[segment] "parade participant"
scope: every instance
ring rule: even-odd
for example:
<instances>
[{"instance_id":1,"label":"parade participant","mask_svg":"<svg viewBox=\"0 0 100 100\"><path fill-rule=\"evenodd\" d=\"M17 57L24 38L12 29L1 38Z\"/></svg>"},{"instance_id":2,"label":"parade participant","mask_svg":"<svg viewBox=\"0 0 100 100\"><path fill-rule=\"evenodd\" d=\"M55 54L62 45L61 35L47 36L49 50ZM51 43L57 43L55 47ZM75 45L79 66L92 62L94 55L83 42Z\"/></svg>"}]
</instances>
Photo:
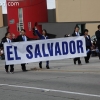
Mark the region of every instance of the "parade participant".
<instances>
[{"instance_id":1,"label":"parade participant","mask_svg":"<svg viewBox=\"0 0 100 100\"><path fill-rule=\"evenodd\" d=\"M21 29L21 35L20 35L16 38L16 42L27 41L29 41L31 39L26 36L26 32L25 29ZM22 70L24 72L29 71L27 70L26 69L26 64L24 63L25 64L21 64Z\"/></svg>"},{"instance_id":2,"label":"parade participant","mask_svg":"<svg viewBox=\"0 0 100 100\"><path fill-rule=\"evenodd\" d=\"M35 33L38 35L39 39L44 40L44 39L48 39L47 32L44 28L41 35L41 33L39 33L39 30L38 32L37 27L35 27ZM49 66L49 61L46 61L46 68L49 69L50 69ZM42 70L42 60L39 64L39 66Z\"/></svg>"},{"instance_id":3,"label":"parade participant","mask_svg":"<svg viewBox=\"0 0 100 100\"><path fill-rule=\"evenodd\" d=\"M71 35L75 37L76 36L81 36L81 34L79 32L79 27L77 25L74 30L74 33ZM73 59L74 61L75 66L76 65L76 61L78 61L78 65L82 65L81 62L80 57L75 58Z\"/></svg>"},{"instance_id":4,"label":"parade participant","mask_svg":"<svg viewBox=\"0 0 100 100\"><path fill-rule=\"evenodd\" d=\"M89 63L89 61L91 53L91 49L92 45L90 35L88 35L88 30L86 28L84 31L84 35L86 43L86 47L87 55L85 58L85 62L88 63Z\"/></svg>"},{"instance_id":5,"label":"parade participant","mask_svg":"<svg viewBox=\"0 0 100 100\"><path fill-rule=\"evenodd\" d=\"M11 35L8 31L5 35L5 37L6 38L2 39L2 44L6 42L10 43L14 41L12 40L11 39ZM8 74L9 73L8 69L9 71L9 66L10 66L10 73L14 73L14 65L10 65L5 65L5 70Z\"/></svg>"}]
</instances>

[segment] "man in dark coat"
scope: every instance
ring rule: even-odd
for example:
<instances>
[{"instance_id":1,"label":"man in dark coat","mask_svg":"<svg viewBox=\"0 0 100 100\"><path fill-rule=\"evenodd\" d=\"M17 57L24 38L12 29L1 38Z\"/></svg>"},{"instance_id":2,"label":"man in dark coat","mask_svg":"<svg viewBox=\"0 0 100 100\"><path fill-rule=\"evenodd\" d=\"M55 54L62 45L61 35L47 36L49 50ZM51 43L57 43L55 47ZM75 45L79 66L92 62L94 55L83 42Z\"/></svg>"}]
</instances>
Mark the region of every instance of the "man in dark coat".
<instances>
[{"instance_id":1,"label":"man in dark coat","mask_svg":"<svg viewBox=\"0 0 100 100\"><path fill-rule=\"evenodd\" d=\"M79 28L80 27L76 26L72 35L73 37L80 36L82 35L79 33ZM73 59L74 61L75 66L76 65L76 61L78 61L78 65L82 65L81 62L80 57L77 57Z\"/></svg>"},{"instance_id":2,"label":"man in dark coat","mask_svg":"<svg viewBox=\"0 0 100 100\"><path fill-rule=\"evenodd\" d=\"M25 29L22 29L21 31L21 35L20 35L16 38L16 42L29 41L31 39L27 37L25 33L26 33ZM22 70L22 71L26 72L27 71L26 68L26 64L24 63L25 64L21 64Z\"/></svg>"},{"instance_id":3,"label":"man in dark coat","mask_svg":"<svg viewBox=\"0 0 100 100\"><path fill-rule=\"evenodd\" d=\"M1 42L2 44L6 42L10 43L14 41L12 40L11 39L11 35L8 31L5 35L5 36L2 40ZM14 73L14 65L10 65L5 65L5 70L8 74L9 73L8 69L9 71L9 66L10 66L10 73Z\"/></svg>"},{"instance_id":4,"label":"man in dark coat","mask_svg":"<svg viewBox=\"0 0 100 100\"><path fill-rule=\"evenodd\" d=\"M47 31L44 29L43 28L42 34L40 33L39 32L36 26L35 28L35 32L38 36L40 40L50 39L49 38L47 35ZM46 61L46 68L49 69L50 69L49 65L49 61ZM39 66L42 70L42 60L39 64Z\"/></svg>"},{"instance_id":5,"label":"man in dark coat","mask_svg":"<svg viewBox=\"0 0 100 100\"><path fill-rule=\"evenodd\" d=\"M85 58L85 62L88 63L89 63L89 61L91 53L91 49L92 45L90 35L88 35L88 30L86 28L84 31L84 35L86 43L86 47L87 55Z\"/></svg>"},{"instance_id":6,"label":"man in dark coat","mask_svg":"<svg viewBox=\"0 0 100 100\"><path fill-rule=\"evenodd\" d=\"M97 40L97 46L99 50L99 60L100 58L100 25L98 25L98 29L95 33Z\"/></svg>"}]
</instances>

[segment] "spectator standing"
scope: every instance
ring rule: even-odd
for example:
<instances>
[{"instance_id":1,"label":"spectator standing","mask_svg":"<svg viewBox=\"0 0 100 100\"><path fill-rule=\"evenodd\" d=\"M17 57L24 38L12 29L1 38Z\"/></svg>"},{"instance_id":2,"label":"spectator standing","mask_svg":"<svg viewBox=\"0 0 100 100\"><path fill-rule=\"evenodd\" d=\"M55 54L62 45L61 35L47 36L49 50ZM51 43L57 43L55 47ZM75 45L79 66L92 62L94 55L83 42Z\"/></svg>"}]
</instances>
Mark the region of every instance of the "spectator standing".
<instances>
[{"instance_id":1,"label":"spectator standing","mask_svg":"<svg viewBox=\"0 0 100 100\"><path fill-rule=\"evenodd\" d=\"M95 33L97 40L97 45L99 52L99 60L100 58L100 25L98 25L98 29Z\"/></svg>"}]
</instances>

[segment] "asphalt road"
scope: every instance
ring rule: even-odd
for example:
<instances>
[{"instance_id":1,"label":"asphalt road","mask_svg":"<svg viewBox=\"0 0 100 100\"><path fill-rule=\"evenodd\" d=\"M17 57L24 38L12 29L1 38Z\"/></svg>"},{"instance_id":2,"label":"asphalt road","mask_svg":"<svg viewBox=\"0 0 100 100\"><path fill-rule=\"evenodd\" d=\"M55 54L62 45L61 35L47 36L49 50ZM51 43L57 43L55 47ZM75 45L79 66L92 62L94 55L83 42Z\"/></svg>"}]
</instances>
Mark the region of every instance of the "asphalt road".
<instances>
[{"instance_id":1,"label":"asphalt road","mask_svg":"<svg viewBox=\"0 0 100 100\"><path fill-rule=\"evenodd\" d=\"M28 72L22 72L20 66L21 65L16 65L15 68L15 73L13 74L6 74L4 70L4 61L0 61L0 100L100 100L100 61L97 59L99 58L93 58L90 60L90 64L85 64L83 58L82 61L83 65L82 66L74 65L72 61L72 59L63 60L59 61L51 61L50 65L51 67L51 69L49 70L45 69L45 63L43 64L44 66L42 70L38 69L38 63L34 63L30 64L27 65Z\"/></svg>"}]
</instances>

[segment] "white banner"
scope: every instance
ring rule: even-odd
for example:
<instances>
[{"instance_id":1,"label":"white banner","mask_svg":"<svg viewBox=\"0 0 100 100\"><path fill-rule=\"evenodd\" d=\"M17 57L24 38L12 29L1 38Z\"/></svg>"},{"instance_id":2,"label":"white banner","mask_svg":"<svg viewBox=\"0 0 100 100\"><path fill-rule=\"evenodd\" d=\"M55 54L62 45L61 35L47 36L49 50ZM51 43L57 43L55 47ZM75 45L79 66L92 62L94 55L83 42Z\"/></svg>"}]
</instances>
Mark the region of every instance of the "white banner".
<instances>
[{"instance_id":1,"label":"white banner","mask_svg":"<svg viewBox=\"0 0 100 100\"><path fill-rule=\"evenodd\" d=\"M4 48L6 64L8 65L12 64L16 64L27 63L43 61L52 60L57 60L69 58L82 57L86 56L86 52L85 39L83 36L79 36L79 37L60 38L55 39L41 40L32 41L22 42L8 43L4 43Z\"/></svg>"}]
</instances>

